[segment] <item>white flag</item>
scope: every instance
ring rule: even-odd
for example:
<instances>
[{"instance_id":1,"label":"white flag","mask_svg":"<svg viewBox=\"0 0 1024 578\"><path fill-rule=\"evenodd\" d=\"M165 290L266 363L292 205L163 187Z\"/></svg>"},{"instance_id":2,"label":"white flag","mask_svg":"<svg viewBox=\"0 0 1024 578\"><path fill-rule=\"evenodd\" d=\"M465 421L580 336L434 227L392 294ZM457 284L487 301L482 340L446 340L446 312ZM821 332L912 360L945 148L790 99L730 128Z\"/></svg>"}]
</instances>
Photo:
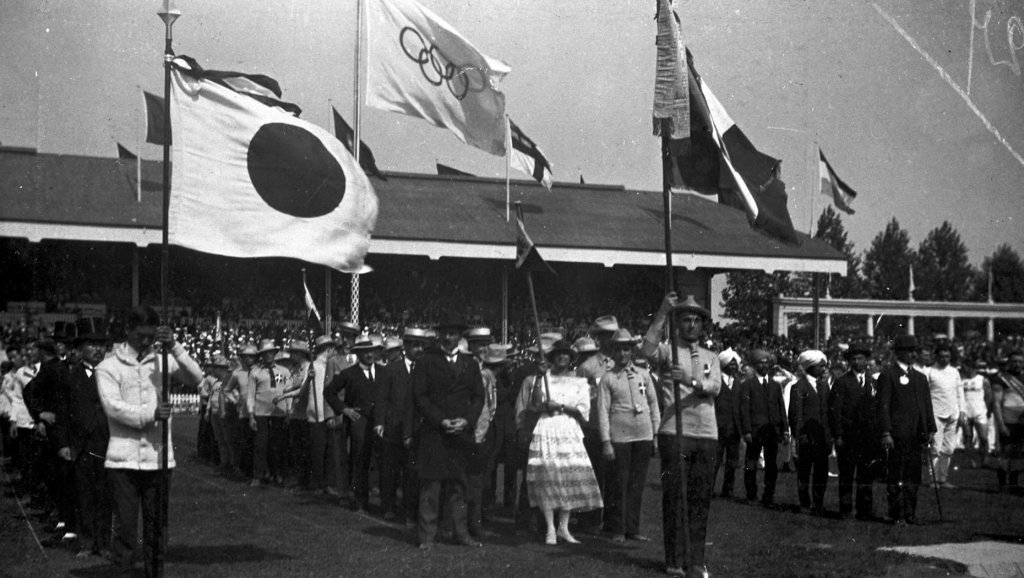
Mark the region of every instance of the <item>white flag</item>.
<instances>
[{"instance_id":1,"label":"white flag","mask_svg":"<svg viewBox=\"0 0 1024 578\"><path fill-rule=\"evenodd\" d=\"M367 106L422 118L436 126L449 129L462 141L494 155L505 155L505 95L496 89L496 82L510 72L510 68L502 61L484 55L437 15L413 0L369 0L368 5L368 43Z\"/></svg>"},{"instance_id":2,"label":"white flag","mask_svg":"<svg viewBox=\"0 0 1024 578\"><path fill-rule=\"evenodd\" d=\"M276 82L264 76L202 70L191 58L175 58L171 96L171 120L174 156L169 221L169 242L203 252L236 257L284 256L325 265L346 272L360 272L377 216L378 200L366 176L340 142L332 134L287 112L298 108L272 98L281 94ZM237 90L235 79L242 77L271 87L272 96Z\"/></svg>"}]
</instances>

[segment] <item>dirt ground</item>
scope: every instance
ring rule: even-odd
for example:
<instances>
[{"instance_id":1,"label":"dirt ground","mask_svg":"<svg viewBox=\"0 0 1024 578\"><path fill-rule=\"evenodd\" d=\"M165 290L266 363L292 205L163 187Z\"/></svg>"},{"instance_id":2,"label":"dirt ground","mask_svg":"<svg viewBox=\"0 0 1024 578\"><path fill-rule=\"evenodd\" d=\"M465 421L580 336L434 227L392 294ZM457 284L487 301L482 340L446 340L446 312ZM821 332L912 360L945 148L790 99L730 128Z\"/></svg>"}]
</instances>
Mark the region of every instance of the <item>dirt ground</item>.
<instances>
[{"instance_id":1,"label":"dirt ground","mask_svg":"<svg viewBox=\"0 0 1024 578\"><path fill-rule=\"evenodd\" d=\"M178 462L171 488L170 540L166 576L474 576L643 576L663 573L660 519L661 497L657 460L652 460L641 525L650 542L615 544L606 537L579 535L582 545L545 546L536 536L516 532L507 511L499 510L487 526L493 533L479 550L443 544L426 553L417 550L414 527L385 522L374 514L359 514L316 495L290 493L275 487L253 489L190 457L194 452L196 417L176 416L174 432ZM950 478L960 488L941 491L943 517L940 521L933 489L922 488L918 513L920 525L896 527L884 523L838 519L837 478L830 478L825 518L797 513L795 473L780 473L777 510L718 497L712 501L707 552L709 569L714 576L931 576L966 575L967 566L951 561L910 556L878 548L987 541L1024 543L1024 496L997 492L995 472L981 469L958 469ZM32 534L47 538L33 510L22 512L5 478L4 496L0 501L0 576L107 576L111 567L101 559L78 560L71 549L40 548ZM884 487L879 483L875 489L875 513L884 513Z\"/></svg>"}]
</instances>

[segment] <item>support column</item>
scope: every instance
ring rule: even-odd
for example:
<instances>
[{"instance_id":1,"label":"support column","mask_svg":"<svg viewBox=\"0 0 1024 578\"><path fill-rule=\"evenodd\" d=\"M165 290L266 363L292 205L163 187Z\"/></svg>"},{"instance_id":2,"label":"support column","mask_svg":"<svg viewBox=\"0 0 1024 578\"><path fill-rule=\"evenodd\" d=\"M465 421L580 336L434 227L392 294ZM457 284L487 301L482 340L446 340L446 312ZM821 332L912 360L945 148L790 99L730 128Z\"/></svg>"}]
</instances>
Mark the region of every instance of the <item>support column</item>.
<instances>
[{"instance_id":1,"label":"support column","mask_svg":"<svg viewBox=\"0 0 1024 578\"><path fill-rule=\"evenodd\" d=\"M874 337L874 328L873 315L869 314L866 318L866 332L869 337Z\"/></svg>"},{"instance_id":2,"label":"support column","mask_svg":"<svg viewBox=\"0 0 1024 578\"><path fill-rule=\"evenodd\" d=\"M915 316L908 316L907 325L908 335L915 335Z\"/></svg>"},{"instance_id":3,"label":"support column","mask_svg":"<svg viewBox=\"0 0 1024 578\"><path fill-rule=\"evenodd\" d=\"M949 317L947 321L947 330L948 338L951 340L955 339L955 318Z\"/></svg>"},{"instance_id":4,"label":"support column","mask_svg":"<svg viewBox=\"0 0 1024 578\"><path fill-rule=\"evenodd\" d=\"M986 330L987 341L991 343L995 341L995 335L994 318L991 317L987 319Z\"/></svg>"},{"instance_id":5,"label":"support column","mask_svg":"<svg viewBox=\"0 0 1024 578\"><path fill-rule=\"evenodd\" d=\"M131 266L131 303L133 308L138 306L140 301L140 288L139 284L140 270L140 264L139 247L133 244Z\"/></svg>"}]
</instances>

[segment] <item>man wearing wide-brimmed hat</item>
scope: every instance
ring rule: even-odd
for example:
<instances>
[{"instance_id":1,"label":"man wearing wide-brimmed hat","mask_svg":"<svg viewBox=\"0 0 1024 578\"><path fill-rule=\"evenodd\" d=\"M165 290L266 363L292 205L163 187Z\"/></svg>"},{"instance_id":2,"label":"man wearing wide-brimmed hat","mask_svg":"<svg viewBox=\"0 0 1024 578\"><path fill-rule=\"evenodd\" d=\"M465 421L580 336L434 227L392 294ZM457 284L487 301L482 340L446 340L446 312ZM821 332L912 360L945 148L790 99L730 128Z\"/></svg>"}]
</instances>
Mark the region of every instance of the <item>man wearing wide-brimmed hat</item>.
<instances>
[{"instance_id":1,"label":"man wearing wide-brimmed hat","mask_svg":"<svg viewBox=\"0 0 1024 578\"><path fill-rule=\"evenodd\" d=\"M468 468L467 491L468 529L471 536L478 538L483 536L484 509L488 504L488 497L493 498L494 489L491 485L491 464L496 446L494 420L497 409L499 375L507 362L507 348L501 344L488 344L479 358L482 367L481 374L484 391L484 404L475 426L474 439L475 443Z\"/></svg>"},{"instance_id":2,"label":"man wearing wide-brimmed hat","mask_svg":"<svg viewBox=\"0 0 1024 578\"><path fill-rule=\"evenodd\" d=\"M649 372L635 367L632 354L638 341L626 329L620 329L604 341L611 346L614 365L602 378L599 384L597 419L603 447L603 456L612 466L604 494L605 510L605 526L613 535L613 541L621 542L625 540L648 541L640 532L640 519L643 493L651 455L655 447L654 433L660 425L661 417L653 381Z\"/></svg>"},{"instance_id":3,"label":"man wearing wide-brimmed hat","mask_svg":"<svg viewBox=\"0 0 1024 578\"><path fill-rule=\"evenodd\" d=\"M862 342L850 344L844 354L850 369L836 380L830 394L829 402L830 422L837 456L839 473L838 487L841 518L848 518L854 511L854 482L856 478L856 514L858 519L869 520L873 518L873 506L872 485L880 470L874 466L880 456L878 439L880 435L876 425L877 411L875 407L878 398L874 379L866 370L868 360L872 353L870 346Z\"/></svg>"},{"instance_id":4,"label":"man wearing wide-brimmed hat","mask_svg":"<svg viewBox=\"0 0 1024 578\"><path fill-rule=\"evenodd\" d=\"M256 487L265 482L272 481L278 484L283 484L287 463L287 447L288 437L285 408L281 405L273 403L291 383L291 373L289 369L275 361L279 350L273 339L263 339L258 348L257 353L260 357L260 363L250 368L247 404L250 426L255 433L254 446L254 474L251 486Z\"/></svg>"},{"instance_id":5,"label":"man wearing wide-brimmed hat","mask_svg":"<svg viewBox=\"0 0 1024 578\"><path fill-rule=\"evenodd\" d=\"M381 501L384 518L389 521L394 520L404 524L415 520L419 488L414 467L413 438L415 432L411 374L430 339L426 331L422 328L410 327L403 332L400 350L403 356L387 365L380 373L377 388L374 417L374 431L382 443L382 468L380 481ZM403 502L400 509L397 499L397 490L400 486L403 491Z\"/></svg>"},{"instance_id":6,"label":"man wearing wide-brimmed hat","mask_svg":"<svg viewBox=\"0 0 1024 578\"><path fill-rule=\"evenodd\" d=\"M439 341L427 348L412 374L414 403L421 424L418 433L417 469L421 485L417 533L420 549L431 550L436 536L442 489L446 495L456 541L461 544L476 547L482 545L469 535L465 500L468 463L473 445L474 426L483 406L484 396L479 364L470 356L458 353L458 343L465 325L458 320L448 319L438 327Z\"/></svg>"},{"instance_id":7,"label":"man wearing wide-brimmed hat","mask_svg":"<svg viewBox=\"0 0 1024 578\"><path fill-rule=\"evenodd\" d=\"M602 456L603 447L598 425L598 405L597 400L600 380L614 365L612 344L607 340L621 328L615 315L602 315L595 319L589 329L589 335L598 350L578 363L576 375L587 379L591 390L590 416L581 425L584 435L584 443L603 496L605 495L610 469ZM601 529L610 530L603 522L603 508L579 514L582 532L597 534Z\"/></svg>"},{"instance_id":8,"label":"man wearing wide-brimmed hat","mask_svg":"<svg viewBox=\"0 0 1024 578\"><path fill-rule=\"evenodd\" d=\"M912 335L898 335L894 342L895 362L880 373L876 382L878 393L878 426L881 433L881 444L887 455L887 494L890 520L895 524L916 523L916 510L918 489L921 483L921 466L922 448L926 448L936 429L927 377L912 368L918 349L917 339Z\"/></svg>"},{"instance_id":9,"label":"man wearing wide-brimmed hat","mask_svg":"<svg viewBox=\"0 0 1024 578\"><path fill-rule=\"evenodd\" d=\"M250 423L247 403L249 387L249 372L258 357L258 349L253 343L246 343L238 352L239 366L232 371L224 387L226 419L233 431L231 438L234 442L232 473L239 477L252 477L254 433L250 427Z\"/></svg>"},{"instance_id":10,"label":"man wearing wide-brimmed hat","mask_svg":"<svg viewBox=\"0 0 1024 578\"><path fill-rule=\"evenodd\" d=\"M227 432L225 408L225 396L224 387L229 374L230 363L222 354L216 354L207 365L208 375L206 381L209 385L208 416L217 450L219 466L229 473L231 465L235 460L232 454L232 447L231 440Z\"/></svg>"},{"instance_id":11,"label":"man wearing wide-brimmed hat","mask_svg":"<svg viewBox=\"0 0 1024 578\"><path fill-rule=\"evenodd\" d=\"M799 355L797 361L804 374L791 388L788 418L791 432L796 439L796 457L798 497L801 511L810 510L811 515L824 515L824 500L828 479L828 457L832 450L833 440L830 427L828 409L830 388L827 356L821 350L806 350Z\"/></svg>"},{"instance_id":12,"label":"man wearing wide-brimmed hat","mask_svg":"<svg viewBox=\"0 0 1024 578\"><path fill-rule=\"evenodd\" d=\"M376 360L382 348L367 336L359 336L349 350L357 356L357 363L338 374L325 388L325 400L337 416L332 420L336 426L344 425L341 447L345 447L346 439L351 440L349 459L354 496L351 506L353 510L367 511L369 506L369 476L374 438L372 434L376 395L377 381L383 368Z\"/></svg>"},{"instance_id":13,"label":"man wearing wide-brimmed hat","mask_svg":"<svg viewBox=\"0 0 1024 578\"><path fill-rule=\"evenodd\" d=\"M356 324L351 321L346 320L337 323L336 332L338 336L336 342L337 345L335 353L328 362L326 378L326 382L330 383L337 374L356 363L355 355L350 350L356 339L362 332L361 328Z\"/></svg>"},{"instance_id":14,"label":"man wearing wide-brimmed hat","mask_svg":"<svg viewBox=\"0 0 1024 578\"><path fill-rule=\"evenodd\" d=\"M703 330L710 321L710 312L690 295L682 302L674 292L669 292L664 298L643 340L642 351L651 363L652 370L661 374L658 391L663 412L658 434L658 447L662 462L662 477L664 497L663 520L666 572L680 576L685 568L689 575L706 574L705 551L708 514L713 483L714 457L717 447L717 425L713 401L721 389L721 371L717 354L701 346L699 342ZM670 343L662 342L665 324L672 315ZM679 361L678 365L673 365L673 346ZM681 448L677 436L677 428L681 429ZM689 527L688 540L682 533ZM680 391L679 400L674 392Z\"/></svg>"}]
</instances>

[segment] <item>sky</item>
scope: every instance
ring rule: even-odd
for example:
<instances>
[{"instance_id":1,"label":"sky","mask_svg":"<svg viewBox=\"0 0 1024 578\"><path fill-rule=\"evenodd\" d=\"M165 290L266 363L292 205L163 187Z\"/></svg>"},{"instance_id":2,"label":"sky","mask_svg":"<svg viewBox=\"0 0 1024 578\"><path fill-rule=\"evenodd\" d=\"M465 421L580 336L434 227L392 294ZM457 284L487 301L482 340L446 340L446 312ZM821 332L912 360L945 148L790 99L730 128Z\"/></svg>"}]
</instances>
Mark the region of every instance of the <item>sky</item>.
<instances>
[{"instance_id":1,"label":"sky","mask_svg":"<svg viewBox=\"0 0 1024 578\"><path fill-rule=\"evenodd\" d=\"M842 218L857 251L864 251L893 216L909 231L913 248L946 219L959 231L975 266L1004 242L1024 254L1024 113L1024 25L1024 2L1003 0L893 0L825 2L806 0L676 0L684 37L699 71L741 129L761 151L781 159L795 228L807 233L830 200L818 193L817 148L822 148L840 177L857 191L856 214ZM506 62L513 71L501 82L510 116L546 153L557 181L623 185L635 190L661 190L659 140L651 132L656 27L653 0L604 2L421 0L485 53ZM162 94L163 25L156 14L162 2L7 0L0 3L0 143L54 153L115 157L117 141L153 160L162 153L156 145L141 143L144 128L141 89ZM331 103L352 123L354 104L355 1L280 0L203 2L183 0L175 4L183 13L174 28L174 50L195 57L205 68L264 73L280 81L286 99L304 108L303 118L328 128ZM505 161L463 144L450 133L416 119L362 107L362 133L382 169L433 174L436 161L482 176L504 177ZM374 38L364 38L364 54L372 58Z\"/></svg>"}]
</instances>

